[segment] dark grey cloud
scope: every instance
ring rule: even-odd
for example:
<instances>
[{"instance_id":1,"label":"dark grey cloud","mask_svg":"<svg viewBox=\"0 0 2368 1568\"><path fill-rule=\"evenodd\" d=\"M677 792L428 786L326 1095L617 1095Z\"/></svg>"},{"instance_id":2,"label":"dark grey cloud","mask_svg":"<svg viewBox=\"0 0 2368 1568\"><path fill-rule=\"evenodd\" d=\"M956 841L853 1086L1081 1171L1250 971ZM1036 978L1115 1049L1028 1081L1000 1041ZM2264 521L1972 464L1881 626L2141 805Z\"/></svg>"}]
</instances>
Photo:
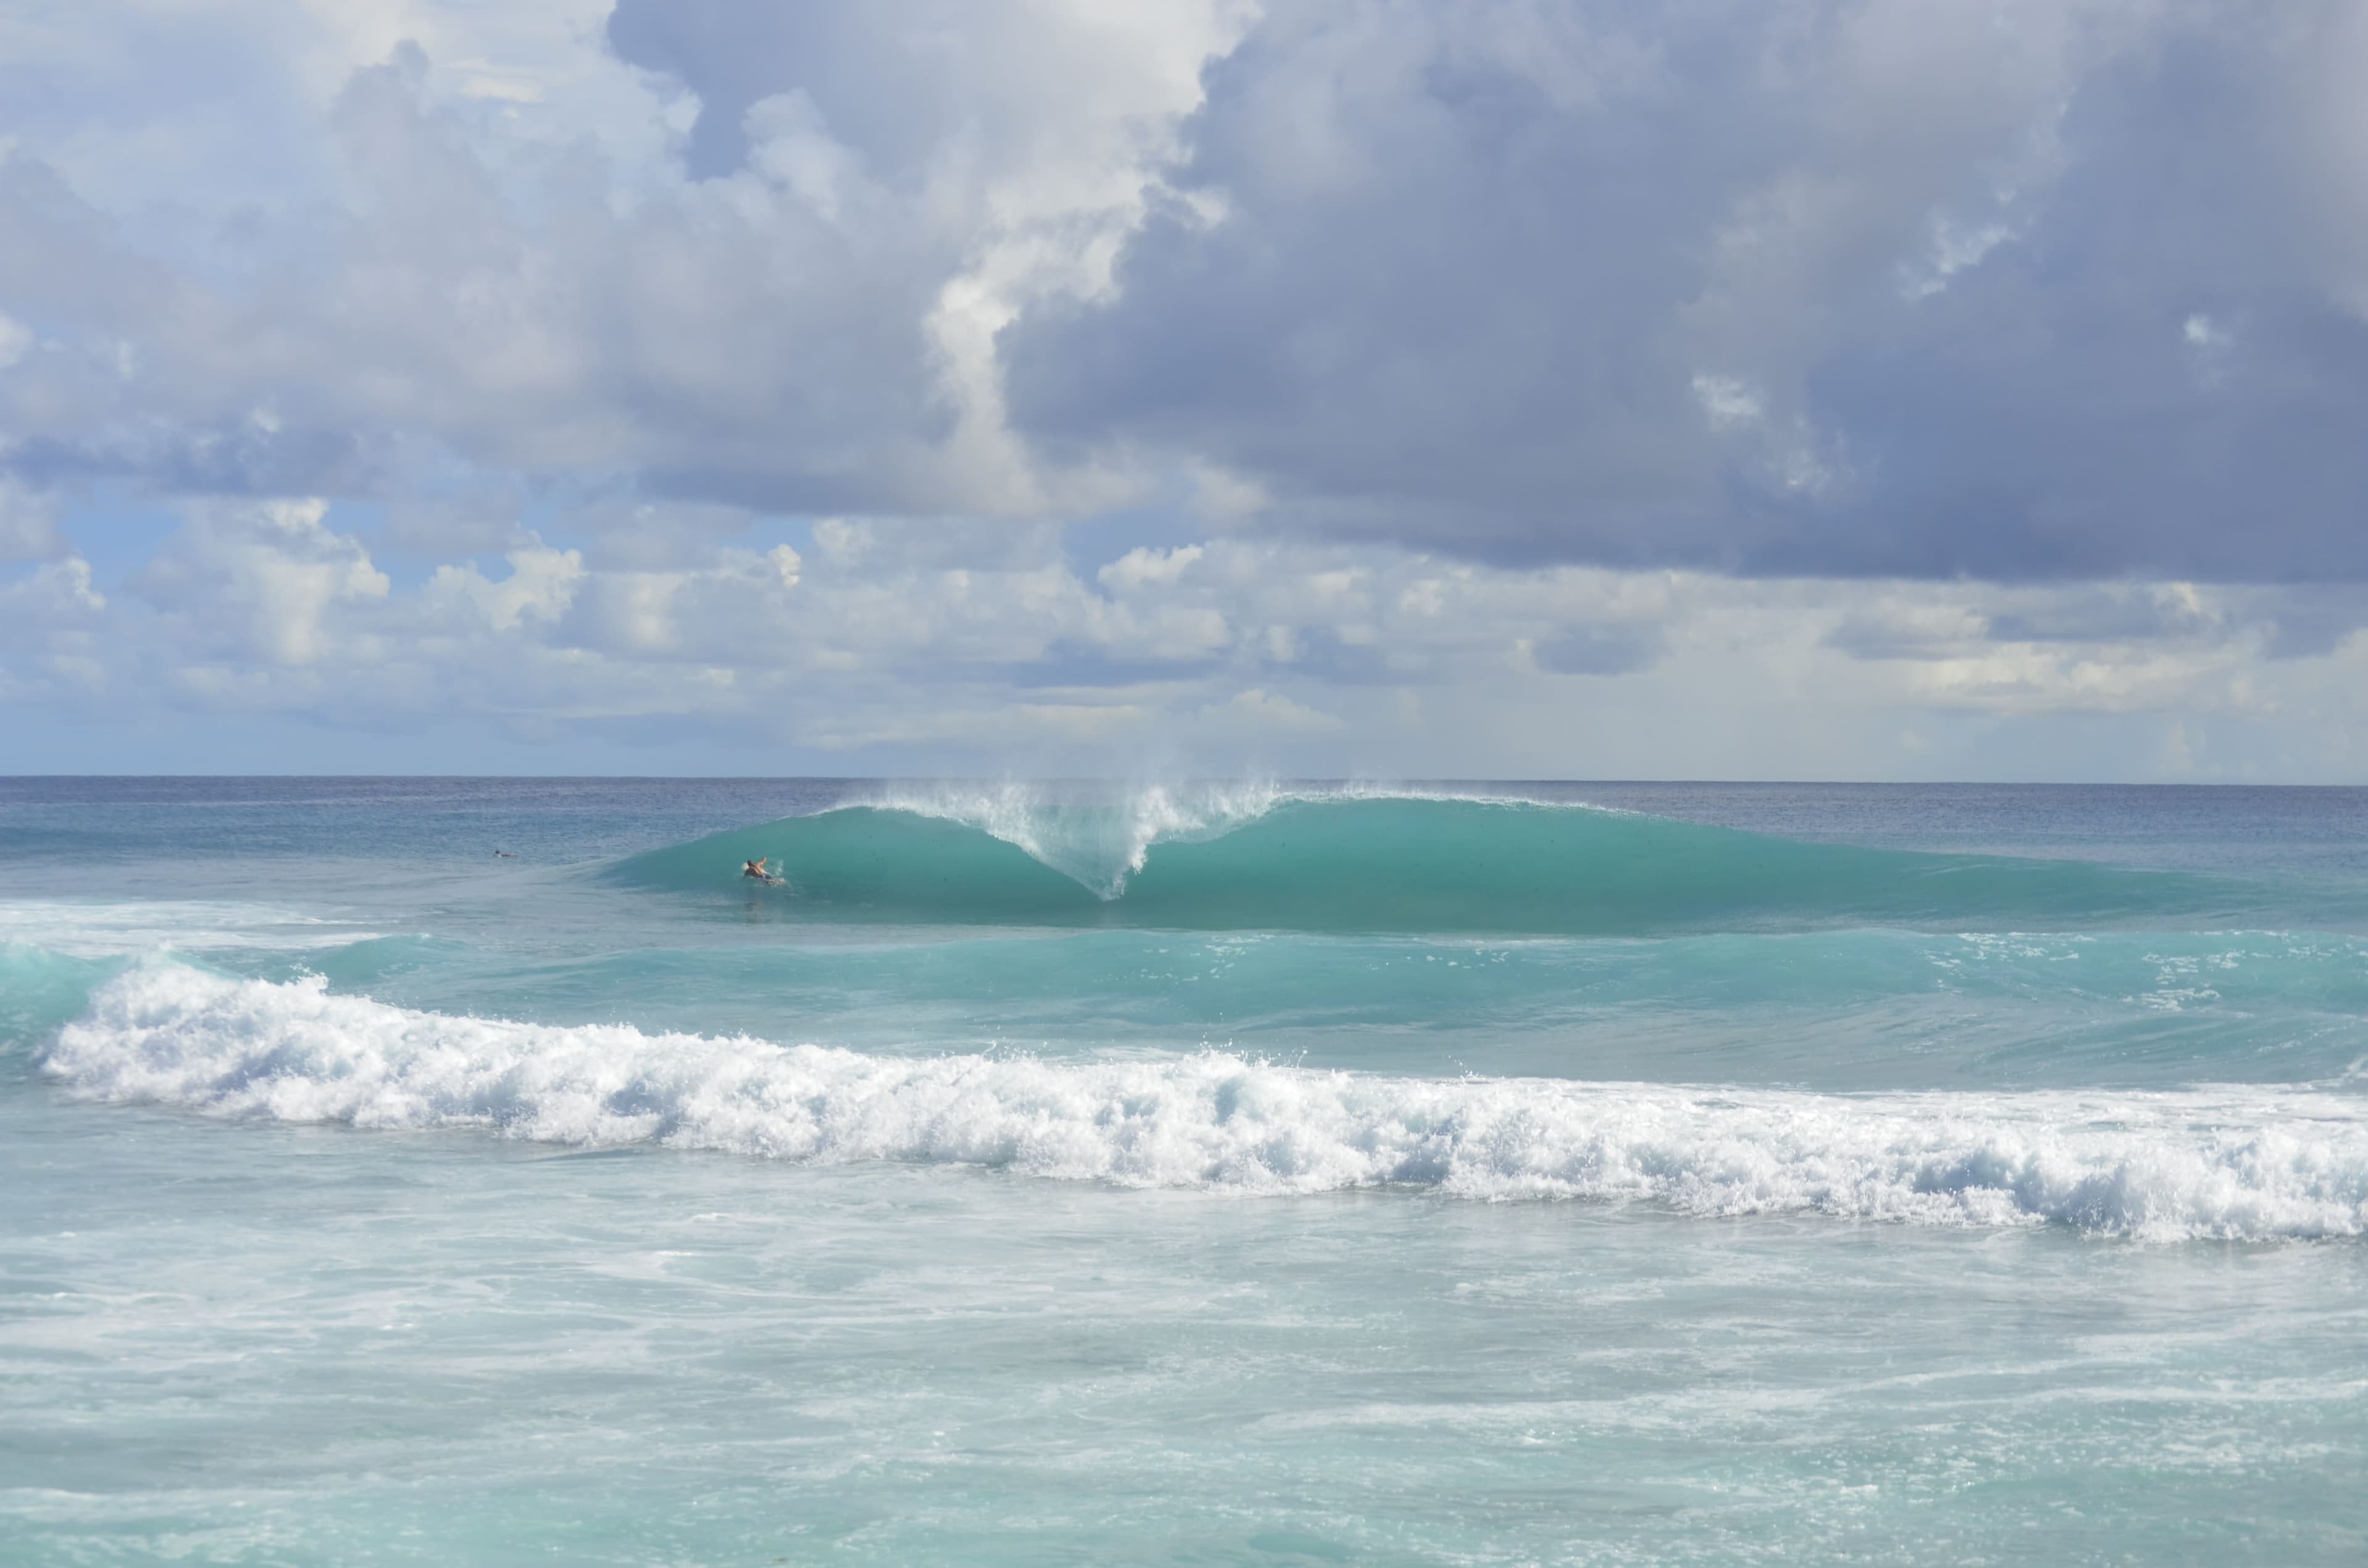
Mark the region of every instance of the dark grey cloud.
<instances>
[{"instance_id":1,"label":"dark grey cloud","mask_svg":"<svg viewBox=\"0 0 2368 1568\"><path fill-rule=\"evenodd\" d=\"M1662 562L1752 573L2034 578L2169 574L2226 581L2368 577L2368 163L2355 104L2368 39L2358 6L1880 4L1280 4L1210 71L1170 196L1128 242L1107 298L1042 301L1003 336L1011 410L1029 437L1061 457L1149 449L1218 462L1266 486L1279 526L1391 539L1503 561Z\"/></svg>"}]
</instances>

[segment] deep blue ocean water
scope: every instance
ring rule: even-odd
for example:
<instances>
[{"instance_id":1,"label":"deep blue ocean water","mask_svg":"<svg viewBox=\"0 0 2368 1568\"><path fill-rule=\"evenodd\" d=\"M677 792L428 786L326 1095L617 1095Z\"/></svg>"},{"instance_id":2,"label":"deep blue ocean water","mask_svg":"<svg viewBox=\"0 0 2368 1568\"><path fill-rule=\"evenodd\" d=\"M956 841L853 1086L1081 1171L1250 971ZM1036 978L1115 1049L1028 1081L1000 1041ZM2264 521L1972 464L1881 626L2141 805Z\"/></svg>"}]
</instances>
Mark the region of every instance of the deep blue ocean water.
<instances>
[{"instance_id":1,"label":"deep blue ocean water","mask_svg":"<svg viewBox=\"0 0 2368 1568\"><path fill-rule=\"evenodd\" d=\"M2368 1543L2368 790L1615 785L1061 785L813 781L17 779L0 785L0 1562L309 1563L2357 1563ZM735 875L764 854L782 886Z\"/></svg>"}]
</instances>

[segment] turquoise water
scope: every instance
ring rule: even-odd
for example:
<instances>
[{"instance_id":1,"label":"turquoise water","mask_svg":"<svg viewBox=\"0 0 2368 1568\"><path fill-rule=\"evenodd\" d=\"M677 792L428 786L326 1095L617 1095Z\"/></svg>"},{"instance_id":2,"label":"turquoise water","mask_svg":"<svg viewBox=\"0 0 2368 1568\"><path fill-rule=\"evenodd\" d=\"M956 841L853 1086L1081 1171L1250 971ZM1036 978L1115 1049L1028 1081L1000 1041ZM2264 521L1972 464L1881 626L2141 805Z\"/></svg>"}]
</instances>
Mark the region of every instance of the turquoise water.
<instances>
[{"instance_id":1,"label":"turquoise water","mask_svg":"<svg viewBox=\"0 0 2368 1568\"><path fill-rule=\"evenodd\" d=\"M0 780L0 1540L7 1562L837 1563L2353 1562L2368 1540L2368 791L1642 786L1141 788L754 782ZM788 884L761 889L733 875L746 855L778 856Z\"/></svg>"}]
</instances>

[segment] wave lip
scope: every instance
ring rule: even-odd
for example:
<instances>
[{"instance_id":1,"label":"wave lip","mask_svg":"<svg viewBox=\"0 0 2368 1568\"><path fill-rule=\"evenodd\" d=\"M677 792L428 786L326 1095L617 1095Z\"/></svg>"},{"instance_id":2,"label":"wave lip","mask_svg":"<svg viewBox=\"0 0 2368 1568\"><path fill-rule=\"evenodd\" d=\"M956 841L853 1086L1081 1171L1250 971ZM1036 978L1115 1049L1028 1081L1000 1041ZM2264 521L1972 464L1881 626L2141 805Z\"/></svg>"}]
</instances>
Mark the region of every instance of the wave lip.
<instances>
[{"instance_id":1,"label":"wave lip","mask_svg":"<svg viewBox=\"0 0 2368 1568\"><path fill-rule=\"evenodd\" d=\"M108 983L45 1058L46 1072L89 1098L169 1104L212 1115L385 1129L485 1128L510 1137L586 1146L642 1142L817 1164L887 1161L975 1164L1045 1177L1274 1194L1402 1185L1461 1198L1645 1200L1697 1216L1794 1212L1935 1225L2050 1225L2144 1240L2361 1237L2368 1228L2368 1105L2329 1090L1843 1096L1526 1079L1439 1081L1293 1069L1215 1051L1155 1062L1067 1063L975 1055L903 1059L743 1039L646 1034L629 1026L555 1027L419 1012L327 992L324 982L233 981L154 960Z\"/></svg>"}]
</instances>

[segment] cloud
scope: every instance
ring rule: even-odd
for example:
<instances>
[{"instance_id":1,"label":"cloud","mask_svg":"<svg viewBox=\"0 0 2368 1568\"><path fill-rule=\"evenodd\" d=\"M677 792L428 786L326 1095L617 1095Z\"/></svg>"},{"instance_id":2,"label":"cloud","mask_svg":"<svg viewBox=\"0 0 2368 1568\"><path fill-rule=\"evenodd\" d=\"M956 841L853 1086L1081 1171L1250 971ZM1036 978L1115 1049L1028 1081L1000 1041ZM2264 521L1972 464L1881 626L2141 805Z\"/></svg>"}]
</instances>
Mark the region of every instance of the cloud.
<instances>
[{"instance_id":1,"label":"cloud","mask_svg":"<svg viewBox=\"0 0 2368 1568\"><path fill-rule=\"evenodd\" d=\"M55 482L128 474L173 490L400 494L417 440L481 468L574 474L644 472L689 493L813 504L854 494L888 506L951 495L992 506L994 487L942 451L950 419L926 320L970 239L960 213L938 214L920 193L858 188L832 213L768 166L712 186L663 186L624 201L613 171L588 144L507 167L461 113L434 101L427 56L405 45L390 63L359 71L324 116L345 166L340 205L255 215L228 277L141 255L132 233L25 152L0 167L1 301L57 324L60 347L0 372L0 400L18 470Z\"/></svg>"},{"instance_id":2,"label":"cloud","mask_svg":"<svg viewBox=\"0 0 2368 1568\"><path fill-rule=\"evenodd\" d=\"M0 583L0 699L85 702L104 695L108 685L101 632L108 603L94 585L91 566L78 556L41 562L28 575Z\"/></svg>"},{"instance_id":3,"label":"cloud","mask_svg":"<svg viewBox=\"0 0 2368 1568\"><path fill-rule=\"evenodd\" d=\"M551 550L538 544L507 552L508 574L498 580L487 578L473 562L440 564L423 592L423 600L430 607L496 633L516 631L528 623L552 624L571 608L586 576L581 551Z\"/></svg>"},{"instance_id":4,"label":"cloud","mask_svg":"<svg viewBox=\"0 0 2368 1568\"><path fill-rule=\"evenodd\" d=\"M106 597L95 589L89 562L76 557L43 563L28 575L0 585L0 610L4 610L6 634L21 643L46 631L86 625L108 606Z\"/></svg>"},{"instance_id":5,"label":"cloud","mask_svg":"<svg viewBox=\"0 0 2368 1568\"><path fill-rule=\"evenodd\" d=\"M495 559L447 561L404 582L378 565L352 522L317 500L187 503L182 522L112 592L78 555L0 581L0 687L10 701L81 710L99 693L118 723L152 710L428 732L461 722L489 723L554 745L594 735L661 748L671 765L746 748L840 768L1102 771L1152 756L1177 765L1327 773L1557 775L2028 776L2044 763L2106 778L2161 775L2164 724L2187 725L2199 778L2248 758L2303 774L2343 767L2355 731L2368 739L2368 642L2321 591L2179 584L2022 585L1489 566L1389 545L1226 538L1079 562L1061 529L859 517L815 528L812 547L709 542L658 568L527 539ZM2283 648L2296 617L2329 617L2317 652Z\"/></svg>"},{"instance_id":6,"label":"cloud","mask_svg":"<svg viewBox=\"0 0 2368 1568\"><path fill-rule=\"evenodd\" d=\"M1337 732L1346 728L1341 720L1258 687L1240 691L1224 703L1201 710L1202 719L1213 718L1253 731L1312 732L1318 733Z\"/></svg>"},{"instance_id":7,"label":"cloud","mask_svg":"<svg viewBox=\"0 0 2368 1568\"><path fill-rule=\"evenodd\" d=\"M1141 546L1099 570L1096 579L1106 587L1121 593L1151 585L1175 583L1206 553L1203 546L1194 545L1161 551Z\"/></svg>"},{"instance_id":8,"label":"cloud","mask_svg":"<svg viewBox=\"0 0 2368 1568\"><path fill-rule=\"evenodd\" d=\"M2368 417L2368 15L2333 0L2262 9L2213 0L1187 1L1174 6L619 0L124 4L0 19L0 695L62 712L250 714L429 734L467 721L547 741L767 748L838 767L1104 767L1130 747L1310 771L2146 773L2169 767L2357 771Z\"/></svg>"},{"instance_id":9,"label":"cloud","mask_svg":"<svg viewBox=\"0 0 2368 1568\"><path fill-rule=\"evenodd\" d=\"M0 562L46 559L64 554L64 542L55 526L52 502L24 488L0 480Z\"/></svg>"},{"instance_id":10,"label":"cloud","mask_svg":"<svg viewBox=\"0 0 2368 1568\"><path fill-rule=\"evenodd\" d=\"M1665 644L1657 627L1598 623L1575 626L1529 648L1538 668L1563 675L1618 676L1646 668L1662 653Z\"/></svg>"},{"instance_id":11,"label":"cloud","mask_svg":"<svg viewBox=\"0 0 2368 1568\"><path fill-rule=\"evenodd\" d=\"M176 641L192 654L289 666L309 665L347 650L347 628L331 622L330 611L344 603L383 601L392 585L357 541L324 527L327 503L310 499L205 507L141 572L134 585L139 596L176 622Z\"/></svg>"},{"instance_id":12,"label":"cloud","mask_svg":"<svg viewBox=\"0 0 2368 1568\"><path fill-rule=\"evenodd\" d=\"M426 4L292 16L240 6L205 51L245 100L194 101L120 17L63 28L93 47L27 44L49 86L1 119L0 306L51 333L54 351L28 356L0 337L0 460L47 484L128 475L170 491L413 499L434 461L591 483L621 474L640 492L775 509L1019 513L1117 493L1098 468L1048 472L1005 429L994 335L1029 298L1107 287L1107 259L1197 95L1199 64L1238 29L1229 4L1209 0L1127 19L1017 4L933 7L916 16L855 5L622 6L607 29L633 63L600 50L598 6L546 3L484 16ZM194 119L218 132L218 162L250 176L142 188L137 147ZM366 47L380 52L326 91L316 61ZM87 98L82 117L44 116L62 76ZM234 134L244 105L278 137ZM105 106L137 84L164 98ZM85 53L122 56L119 73L92 69Z\"/></svg>"},{"instance_id":13,"label":"cloud","mask_svg":"<svg viewBox=\"0 0 2368 1568\"><path fill-rule=\"evenodd\" d=\"M2351 508L2368 482L2368 210L2356 96L2368 18L2332 0L2278 8L2135 0L1713 0L1699 6L1390 0L1361 6L1209 0L1129 13L1027 3L771 6L746 0L550 0L486 13L411 0L384 7L233 6L200 30L172 7L138 6L17 31L0 127L0 465L43 490L127 479L165 494L321 494L387 504L417 548L503 545L455 494L614 496L808 515L1078 517L1168 496L1220 528L1395 543L1496 562L1559 561L1777 574L2357 581L2368 556Z\"/></svg>"},{"instance_id":14,"label":"cloud","mask_svg":"<svg viewBox=\"0 0 2368 1568\"><path fill-rule=\"evenodd\" d=\"M1496 0L1348 7L1281 0L1211 72L1170 188L1120 252L1108 294L1039 301L1005 335L1013 417L1029 437L1074 460L1120 449L1216 463L1267 490L1279 528L1397 540L1491 559L1658 562L1747 572L2038 578L2135 574L2256 582L2368 574L2356 497L2368 491L2368 448L2343 436L2368 415L2368 219L2355 94L2341 84L2368 56L2368 24L2355 7L1956 3L1875 0L1644 7Z\"/></svg>"}]
</instances>

